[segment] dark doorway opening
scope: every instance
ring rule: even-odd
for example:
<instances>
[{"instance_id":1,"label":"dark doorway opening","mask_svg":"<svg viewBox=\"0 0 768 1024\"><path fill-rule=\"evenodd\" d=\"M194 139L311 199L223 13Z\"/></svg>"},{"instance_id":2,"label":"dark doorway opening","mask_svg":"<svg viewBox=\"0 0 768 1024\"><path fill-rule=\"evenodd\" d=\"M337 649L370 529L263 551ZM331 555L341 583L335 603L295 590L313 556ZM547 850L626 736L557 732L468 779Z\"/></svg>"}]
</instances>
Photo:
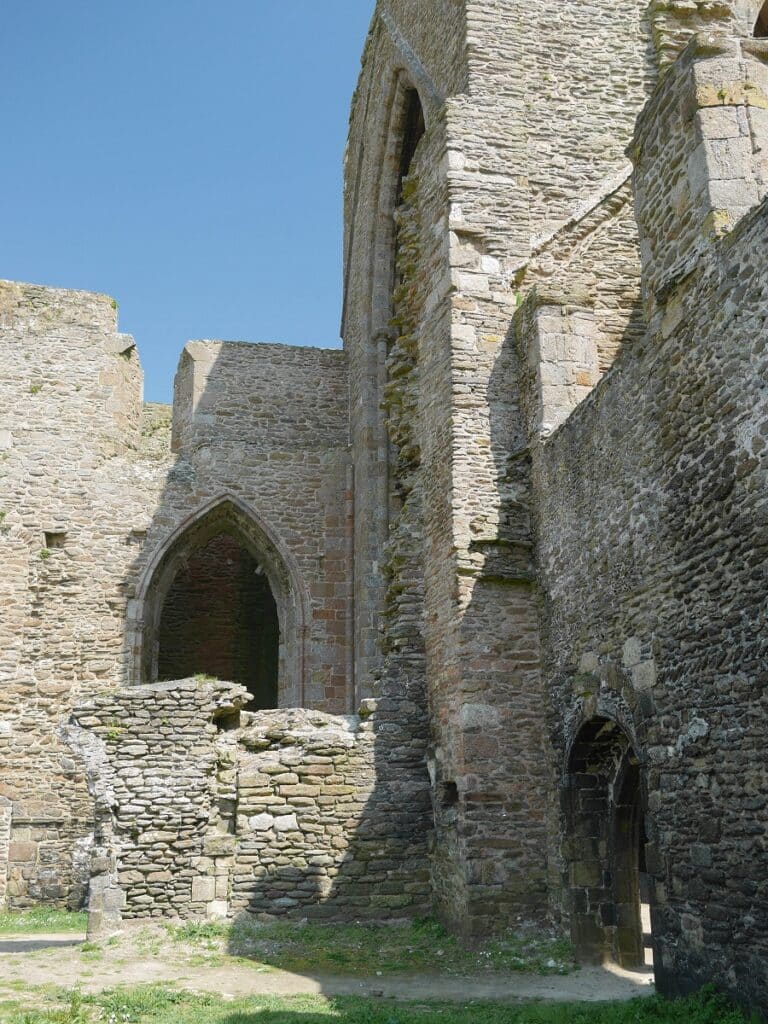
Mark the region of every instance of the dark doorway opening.
<instances>
[{"instance_id":1,"label":"dark doorway opening","mask_svg":"<svg viewBox=\"0 0 768 1024\"><path fill-rule=\"evenodd\" d=\"M754 30L754 36L758 38L768 38L768 1L762 8L758 16Z\"/></svg>"},{"instance_id":2,"label":"dark doorway opening","mask_svg":"<svg viewBox=\"0 0 768 1024\"><path fill-rule=\"evenodd\" d=\"M158 630L158 680L172 680L204 675L244 685L255 696L248 708L253 710L277 707L280 637L277 607L266 573L252 553L231 533L222 531L191 551L178 569L163 601Z\"/></svg>"},{"instance_id":3,"label":"dark doorway opening","mask_svg":"<svg viewBox=\"0 0 768 1024\"><path fill-rule=\"evenodd\" d=\"M579 959L599 963L611 960L628 969L647 969L653 964L650 929L649 881L646 873L644 807L641 765L627 735L615 721L597 716L582 726L572 748L564 796L567 836L565 846L573 941Z\"/></svg>"}]
</instances>

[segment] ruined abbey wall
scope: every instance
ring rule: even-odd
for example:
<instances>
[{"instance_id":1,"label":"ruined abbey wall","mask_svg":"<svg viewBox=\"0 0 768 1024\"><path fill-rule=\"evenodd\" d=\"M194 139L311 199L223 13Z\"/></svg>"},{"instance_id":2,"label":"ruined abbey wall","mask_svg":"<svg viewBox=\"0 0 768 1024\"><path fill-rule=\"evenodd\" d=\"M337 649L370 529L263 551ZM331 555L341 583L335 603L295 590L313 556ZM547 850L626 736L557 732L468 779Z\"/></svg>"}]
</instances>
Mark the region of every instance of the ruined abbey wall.
<instances>
[{"instance_id":1,"label":"ruined abbey wall","mask_svg":"<svg viewBox=\"0 0 768 1024\"><path fill-rule=\"evenodd\" d=\"M553 820L551 769L542 754L546 729L539 659L525 431L517 392L508 385L520 373L508 330L518 303L531 286L560 268L582 290L596 286L599 349L586 381L590 388L610 365L627 334L638 331L639 262L624 149L656 71L643 4L592 4L581 11L575 32L562 5L475 4L435 4L436 31L423 34L430 19L407 3L378 5L353 107L346 164L346 280L344 334L353 382L367 381L352 414L356 475L356 615L360 632L359 655L368 650L365 626L381 618L386 643L357 666L401 687L406 669L410 688L430 710L432 744L429 761L435 817L434 883L441 915L466 931L485 930L520 914L537 916L547 912L547 880L540 856ZM427 128L415 154L408 194L409 263L396 272L394 212L407 90L418 89ZM410 461L402 506L394 498L405 450ZM396 652L386 646L390 635L399 637Z\"/></svg>"},{"instance_id":2,"label":"ruined abbey wall","mask_svg":"<svg viewBox=\"0 0 768 1024\"><path fill-rule=\"evenodd\" d=\"M94 935L116 929L123 920L144 916L221 917L247 912L261 918L365 919L425 913L429 905L429 880L419 808L412 803L407 771L401 775L396 791L386 785L386 736L379 734L375 704L367 702L360 716L335 716L308 710L240 711L246 699L244 690L231 684L191 679L125 689L79 703L65 736L86 764L96 796L96 844L91 885L89 932Z\"/></svg>"},{"instance_id":3,"label":"ruined abbey wall","mask_svg":"<svg viewBox=\"0 0 768 1024\"><path fill-rule=\"evenodd\" d=\"M11 905L80 899L89 870L92 927L107 930L141 914L389 917L432 910L464 936L545 920L569 929L581 957L639 966L652 943L660 989L675 993L712 978L756 1007L765 1005L765 659L763 311L768 84L766 43L751 38L758 0L595 0L591 3L379 0L364 53L346 151L344 352L199 340L183 350L171 408L141 406L141 373L132 339L117 333L114 305L105 297L6 284L0 285L0 480L0 600L0 893ZM261 647L240 648L268 591L281 629L273 678L278 709L257 710L241 685ZM205 624L219 627L205 665L182 659ZM653 937L642 935L641 900L651 906ZM226 613L231 594L241 595L238 616Z\"/></svg>"},{"instance_id":4,"label":"ruined abbey wall","mask_svg":"<svg viewBox=\"0 0 768 1024\"><path fill-rule=\"evenodd\" d=\"M251 539L270 573L283 558L285 578L274 582L282 595L293 654L283 654L280 705L308 704L330 712L346 712L354 699L347 689L349 566L346 364L343 353L205 342L189 344L180 363L175 408L141 407L142 376L133 339L116 331L116 304L104 296L4 283L0 287L0 428L2 496L0 503L1 596L0 637L0 794L13 802L12 827L0 857L8 866L6 896L13 907L44 899L77 904L84 898L93 812L82 764L60 740L59 731L75 700L144 679L152 639L141 609L163 603L153 580L171 556L184 557L185 525L226 519L229 528L245 510L277 526L281 552L262 534ZM228 409L210 409L226 393Z\"/></svg>"},{"instance_id":5,"label":"ruined abbey wall","mask_svg":"<svg viewBox=\"0 0 768 1024\"><path fill-rule=\"evenodd\" d=\"M644 337L621 353L611 372L550 437L541 434L534 405L553 400L551 392L528 381L538 562L545 601L542 625L544 664L553 702L551 719L564 812L571 785L569 754L582 723L598 716L619 722L633 741L645 779L647 871L651 877L656 980L663 991L686 991L713 980L758 1007L766 996L768 904L764 870L768 782L762 750L765 742L765 501L767 477L764 327L768 288L761 255L766 239L764 164L767 49L763 43L711 36L693 41L644 112L636 137L636 187L649 327ZM601 853L575 841L562 818L563 842L558 859L563 875L562 904L586 941L622 922L608 919L600 890ZM543 293L532 297L516 318L522 349L561 351L580 339L579 321L594 325L590 311Z\"/></svg>"}]
</instances>

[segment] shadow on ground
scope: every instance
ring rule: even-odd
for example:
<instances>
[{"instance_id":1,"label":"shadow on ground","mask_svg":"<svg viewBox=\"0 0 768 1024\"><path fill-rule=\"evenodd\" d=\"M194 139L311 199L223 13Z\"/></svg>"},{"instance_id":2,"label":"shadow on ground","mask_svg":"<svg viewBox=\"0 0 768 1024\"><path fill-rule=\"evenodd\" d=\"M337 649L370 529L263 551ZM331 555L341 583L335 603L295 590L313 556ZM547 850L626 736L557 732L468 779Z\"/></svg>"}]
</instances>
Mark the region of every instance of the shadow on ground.
<instances>
[{"instance_id":1,"label":"shadow on ground","mask_svg":"<svg viewBox=\"0 0 768 1024\"><path fill-rule=\"evenodd\" d=\"M81 946L84 937L76 935L64 937L43 935L34 938L26 937L6 937L0 940L0 954L22 954L46 949Z\"/></svg>"}]
</instances>

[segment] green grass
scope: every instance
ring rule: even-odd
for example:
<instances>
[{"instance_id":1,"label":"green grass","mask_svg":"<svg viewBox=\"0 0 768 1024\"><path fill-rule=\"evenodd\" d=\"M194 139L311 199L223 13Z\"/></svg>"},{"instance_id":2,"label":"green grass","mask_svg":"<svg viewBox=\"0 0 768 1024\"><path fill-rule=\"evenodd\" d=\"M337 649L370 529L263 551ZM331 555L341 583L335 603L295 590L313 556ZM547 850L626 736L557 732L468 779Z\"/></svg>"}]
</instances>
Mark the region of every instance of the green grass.
<instances>
[{"instance_id":1,"label":"green grass","mask_svg":"<svg viewBox=\"0 0 768 1024\"><path fill-rule=\"evenodd\" d=\"M87 913L38 908L24 911L9 911L0 913L0 934L26 934L64 932L85 932L87 923Z\"/></svg>"},{"instance_id":2,"label":"green grass","mask_svg":"<svg viewBox=\"0 0 768 1024\"><path fill-rule=\"evenodd\" d=\"M175 941L195 943L211 950L219 943L232 955L298 973L313 972L375 976L379 974L424 972L450 974L489 972L529 971L544 974L565 974L574 969L571 946L562 939L543 936L522 937L510 934L468 950L436 921L428 920L389 925L261 924L245 915L230 925L225 923L191 922L168 928Z\"/></svg>"},{"instance_id":3,"label":"green grass","mask_svg":"<svg viewBox=\"0 0 768 1024\"><path fill-rule=\"evenodd\" d=\"M226 1001L211 995L194 995L156 986L144 986L107 992L99 996L82 996L76 993L41 994L32 1008L13 1007L6 1003L0 1020L13 1024L182 1024L371 1024L744 1024L744 1018L709 990L683 1002L667 1003L655 997L623 1003L504 1006L480 1003L462 1007L449 1004L395 1002L391 1000L310 996L288 998L260 997Z\"/></svg>"}]
</instances>

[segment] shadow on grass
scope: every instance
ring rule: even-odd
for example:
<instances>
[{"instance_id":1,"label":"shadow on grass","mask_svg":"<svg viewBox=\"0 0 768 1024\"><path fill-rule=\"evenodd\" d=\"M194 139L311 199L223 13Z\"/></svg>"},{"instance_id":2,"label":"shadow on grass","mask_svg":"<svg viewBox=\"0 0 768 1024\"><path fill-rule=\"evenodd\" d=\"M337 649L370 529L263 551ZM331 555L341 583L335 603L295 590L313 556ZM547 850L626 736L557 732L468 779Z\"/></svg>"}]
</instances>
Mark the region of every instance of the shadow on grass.
<instances>
[{"instance_id":1,"label":"shadow on grass","mask_svg":"<svg viewBox=\"0 0 768 1024\"><path fill-rule=\"evenodd\" d=\"M434 920L422 919L384 924L370 922L353 924L289 923L261 924L243 913L233 923L227 934L227 952L232 955L308 976L339 974L374 979L389 975L430 975L491 977L500 973L520 973L544 975L570 974L574 967L571 945L554 935L533 935L525 937L510 934L492 939L469 949ZM194 938L196 928L203 936L204 924L182 926L178 931L180 937Z\"/></svg>"}]
</instances>

